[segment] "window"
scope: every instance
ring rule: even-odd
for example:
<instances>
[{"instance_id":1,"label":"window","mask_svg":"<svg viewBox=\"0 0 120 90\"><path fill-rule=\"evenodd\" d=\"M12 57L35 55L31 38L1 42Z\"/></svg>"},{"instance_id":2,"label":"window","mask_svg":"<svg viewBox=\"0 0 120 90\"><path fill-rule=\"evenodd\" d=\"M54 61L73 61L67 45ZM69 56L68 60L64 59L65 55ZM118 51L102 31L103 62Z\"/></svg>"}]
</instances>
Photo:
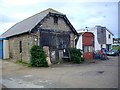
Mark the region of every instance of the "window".
<instances>
[{"instance_id":1,"label":"window","mask_svg":"<svg viewBox=\"0 0 120 90\"><path fill-rule=\"evenodd\" d=\"M58 24L58 17L56 16L54 16L54 23L57 24Z\"/></svg>"},{"instance_id":2,"label":"window","mask_svg":"<svg viewBox=\"0 0 120 90\"><path fill-rule=\"evenodd\" d=\"M103 33L103 29L101 29L101 33Z\"/></svg>"},{"instance_id":3,"label":"window","mask_svg":"<svg viewBox=\"0 0 120 90\"><path fill-rule=\"evenodd\" d=\"M83 50L85 51L83 52L93 52L93 47L91 46L84 46Z\"/></svg>"},{"instance_id":4,"label":"window","mask_svg":"<svg viewBox=\"0 0 120 90\"><path fill-rule=\"evenodd\" d=\"M111 37L110 33L108 36L109 40Z\"/></svg>"},{"instance_id":5,"label":"window","mask_svg":"<svg viewBox=\"0 0 120 90\"><path fill-rule=\"evenodd\" d=\"M19 48L21 54L22 51L22 41L19 42Z\"/></svg>"}]
</instances>

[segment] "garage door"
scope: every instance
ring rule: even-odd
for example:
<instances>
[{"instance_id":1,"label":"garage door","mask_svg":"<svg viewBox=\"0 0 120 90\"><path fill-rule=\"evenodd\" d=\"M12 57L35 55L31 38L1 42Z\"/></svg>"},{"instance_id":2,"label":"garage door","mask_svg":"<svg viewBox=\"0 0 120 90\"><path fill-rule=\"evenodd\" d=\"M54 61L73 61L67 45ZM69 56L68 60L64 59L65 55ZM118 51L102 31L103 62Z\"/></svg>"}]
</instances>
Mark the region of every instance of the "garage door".
<instances>
[{"instance_id":1,"label":"garage door","mask_svg":"<svg viewBox=\"0 0 120 90\"><path fill-rule=\"evenodd\" d=\"M1 39L0 42L0 59L3 59L3 43Z\"/></svg>"}]
</instances>

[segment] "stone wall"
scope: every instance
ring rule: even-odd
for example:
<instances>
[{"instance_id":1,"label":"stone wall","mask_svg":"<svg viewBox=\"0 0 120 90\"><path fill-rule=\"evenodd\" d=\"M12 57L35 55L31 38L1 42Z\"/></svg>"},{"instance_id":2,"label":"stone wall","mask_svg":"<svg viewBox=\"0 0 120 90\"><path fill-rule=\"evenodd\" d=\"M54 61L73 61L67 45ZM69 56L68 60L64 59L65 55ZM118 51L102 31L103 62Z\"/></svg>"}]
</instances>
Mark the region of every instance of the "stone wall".
<instances>
[{"instance_id":1,"label":"stone wall","mask_svg":"<svg viewBox=\"0 0 120 90\"><path fill-rule=\"evenodd\" d=\"M23 35L16 36L9 38L9 47L10 51L9 49L10 53L10 58L12 58L14 60L20 60L29 61L30 59L30 48L37 43L35 43L35 37L31 35L27 34L21 34ZM22 41L22 51L20 54L20 41Z\"/></svg>"},{"instance_id":2,"label":"stone wall","mask_svg":"<svg viewBox=\"0 0 120 90\"><path fill-rule=\"evenodd\" d=\"M59 30L57 31L61 30L66 31L71 31L69 27L64 20L64 19L59 17L58 20L58 24L54 23L54 18L52 16L48 16L50 17L45 18L44 22L42 24L41 28L44 29L48 29Z\"/></svg>"},{"instance_id":3,"label":"stone wall","mask_svg":"<svg viewBox=\"0 0 120 90\"><path fill-rule=\"evenodd\" d=\"M70 39L71 45L69 46L74 47L74 37L75 37L67 23L63 20L65 19L59 17L58 20L58 24L55 24L54 22L54 18L52 16L48 16L50 17L45 18L44 22L43 22L41 27L39 28L44 29L50 29L60 31L70 31L71 32L70 35Z\"/></svg>"},{"instance_id":4,"label":"stone wall","mask_svg":"<svg viewBox=\"0 0 120 90\"><path fill-rule=\"evenodd\" d=\"M75 35L71 33L70 36L70 46L72 47L76 47L74 46L75 40L74 42Z\"/></svg>"},{"instance_id":5,"label":"stone wall","mask_svg":"<svg viewBox=\"0 0 120 90\"><path fill-rule=\"evenodd\" d=\"M17 36L11 37L9 39L9 45L10 57L14 60L22 60L29 61L30 59L30 48L34 45L38 45L38 38L35 36L28 34L22 34ZM63 18L58 18L58 24L54 23L54 18L52 16L45 18L46 19L42 22L42 26L39 28L46 29L61 31L67 31L69 32L70 30L70 46L73 47L74 47L74 37L75 37L70 28L64 20ZM20 53L20 41L22 41L22 53ZM36 42L35 40L36 37Z\"/></svg>"}]
</instances>

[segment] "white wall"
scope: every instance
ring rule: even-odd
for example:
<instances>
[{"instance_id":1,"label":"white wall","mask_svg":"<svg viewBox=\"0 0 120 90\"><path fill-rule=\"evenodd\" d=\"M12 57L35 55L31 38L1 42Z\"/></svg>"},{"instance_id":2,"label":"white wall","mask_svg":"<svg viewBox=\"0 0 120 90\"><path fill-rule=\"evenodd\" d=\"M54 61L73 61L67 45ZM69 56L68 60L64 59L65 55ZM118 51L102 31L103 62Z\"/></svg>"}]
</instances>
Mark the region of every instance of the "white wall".
<instances>
[{"instance_id":1,"label":"white wall","mask_svg":"<svg viewBox=\"0 0 120 90\"><path fill-rule=\"evenodd\" d=\"M94 33L94 43L95 51L98 50L100 50L100 46L101 47L98 42L97 35L97 30L96 27L93 33Z\"/></svg>"},{"instance_id":2,"label":"white wall","mask_svg":"<svg viewBox=\"0 0 120 90\"><path fill-rule=\"evenodd\" d=\"M79 37L76 47L77 49L81 49L82 51L82 35L80 36Z\"/></svg>"},{"instance_id":3,"label":"white wall","mask_svg":"<svg viewBox=\"0 0 120 90\"><path fill-rule=\"evenodd\" d=\"M106 44L113 44L113 37L111 33L106 30ZM110 33L110 37L109 39L109 35Z\"/></svg>"},{"instance_id":4,"label":"white wall","mask_svg":"<svg viewBox=\"0 0 120 90\"><path fill-rule=\"evenodd\" d=\"M94 44L95 52L97 50L101 50L101 46L98 42L97 35L97 30L98 29L94 28L90 31L94 34Z\"/></svg>"},{"instance_id":5,"label":"white wall","mask_svg":"<svg viewBox=\"0 0 120 90\"><path fill-rule=\"evenodd\" d=\"M106 44L103 44L102 48L106 48Z\"/></svg>"},{"instance_id":6,"label":"white wall","mask_svg":"<svg viewBox=\"0 0 120 90\"><path fill-rule=\"evenodd\" d=\"M97 51L95 50L100 50L101 49L101 45L98 43L97 36L97 29L95 28L91 28L93 29L89 30L90 33L91 31L94 35L94 45L95 49L93 50ZM82 35L81 35L78 40L76 47L78 49L82 49ZM78 31L80 32L78 33L86 32L88 31Z\"/></svg>"},{"instance_id":7,"label":"white wall","mask_svg":"<svg viewBox=\"0 0 120 90\"><path fill-rule=\"evenodd\" d=\"M3 59L8 59L9 57L9 49L8 40L3 40Z\"/></svg>"},{"instance_id":8,"label":"white wall","mask_svg":"<svg viewBox=\"0 0 120 90\"><path fill-rule=\"evenodd\" d=\"M101 50L101 45L102 44L99 44L97 37L97 28L94 28L90 31L94 34L94 38L95 44L94 42L95 52L97 50ZM108 39L108 34L110 34L106 29L106 42L107 43L102 45L103 48L106 48L106 44L112 44L110 43L112 43L112 33L111 35L111 39Z\"/></svg>"},{"instance_id":9,"label":"white wall","mask_svg":"<svg viewBox=\"0 0 120 90\"><path fill-rule=\"evenodd\" d=\"M97 28L95 26L94 28L90 28L92 29L88 31L91 32L94 34L94 42L95 52L97 50L101 50L101 45L101 44L98 43L97 34ZM102 46L104 48L106 48L106 44L110 44L113 44L113 37L111 33L106 30L106 43L105 45L104 43ZM81 38L80 36L76 46L77 49L82 49L82 35ZM77 33L86 32L86 29L85 31L83 30L82 30ZM110 34L111 36L110 40L108 36Z\"/></svg>"}]
</instances>

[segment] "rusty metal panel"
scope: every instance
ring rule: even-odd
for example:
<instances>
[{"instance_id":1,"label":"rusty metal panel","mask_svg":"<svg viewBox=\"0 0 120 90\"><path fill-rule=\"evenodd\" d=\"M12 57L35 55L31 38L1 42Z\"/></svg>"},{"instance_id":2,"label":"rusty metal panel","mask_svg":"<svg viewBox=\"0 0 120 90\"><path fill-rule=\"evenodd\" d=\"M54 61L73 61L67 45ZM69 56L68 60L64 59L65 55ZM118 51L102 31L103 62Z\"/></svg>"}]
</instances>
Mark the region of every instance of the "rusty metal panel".
<instances>
[{"instance_id":1,"label":"rusty metal panel","mask_svg":"<svg viewBox=\"0 0 120 90\"><path fill-rule=\"evenodd\" d=\"M99 44L106 44L106 30L104 29L107 29L103 27L99 27L98 29L97 27L97 37Z\"/></svg>"},{"instance_id":2,"label":"rusty metal panel","mask_svg":"<svg viewBox=\"0 0 120 90\"><path fill-rule=\"evenodd\" d=\"M83 57L88 60L93 60L94 57L94 53L92 52L85 52L84 54L83 52Z\"/></svg>"},{"instance_id":3,"label":"rusty metal panel","mask_svg":"<svg viewBox=\"0 0 120 90\"><path fill-rule=\"evenodd\" d=\"M87 32L82 35L83 47L83 57L86 59L93 59L94 57L94 53L93 55L94 49L94 37L93 33L89 32Z\"/></svg>"},{"instance_id":4,"label":"rusty metal panel","mask_svg":"<svg viewBox=\"0 0 120 90\"><path fill-rule=\"evenodd\" d=\"M83 45L85 46L89 46L87 45L92 46L94 45L94 35L92 33L88 32L87 32L83 34L82 37Z\"/></svg>"}]
</instances>

